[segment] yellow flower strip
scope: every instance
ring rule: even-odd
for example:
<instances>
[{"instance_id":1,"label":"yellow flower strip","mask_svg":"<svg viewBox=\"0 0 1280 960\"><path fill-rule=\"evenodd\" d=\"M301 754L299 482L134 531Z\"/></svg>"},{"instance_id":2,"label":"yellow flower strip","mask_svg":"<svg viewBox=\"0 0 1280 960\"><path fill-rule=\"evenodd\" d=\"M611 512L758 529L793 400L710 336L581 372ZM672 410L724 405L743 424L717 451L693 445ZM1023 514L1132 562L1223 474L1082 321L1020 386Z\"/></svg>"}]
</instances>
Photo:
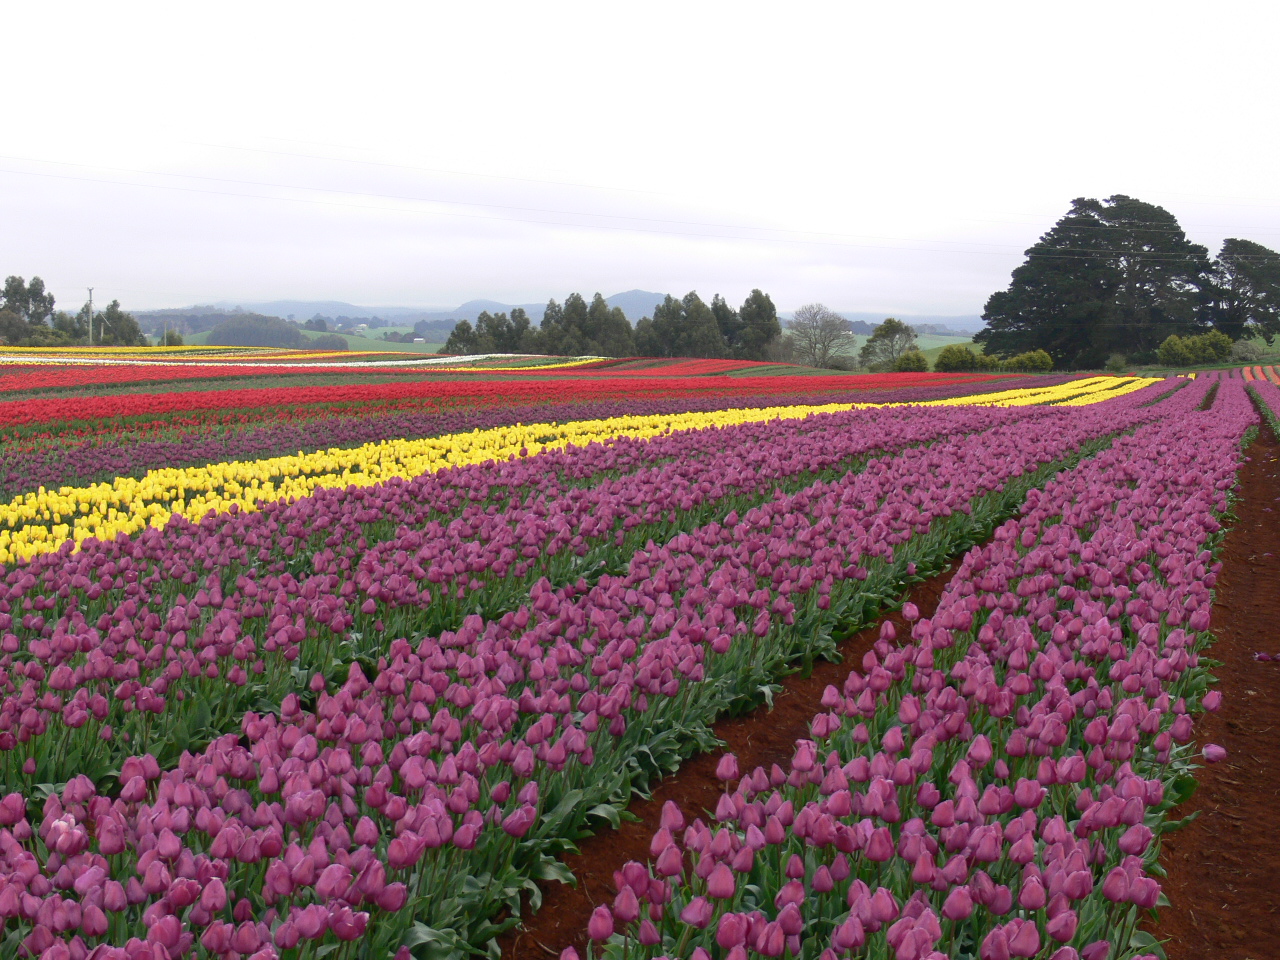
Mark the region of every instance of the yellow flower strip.
<instances>
[{"instance_id":1,"label":"yellow flower strip","mask_svg":"<svg viewBox=\"0 0 1280 960\"><path fill-rule=\"evenodd\" d=\"M853 409L853 403L815 406L785 406L657 416L630 416L596 420L511 426L431 438L387 440L349 449L336 449L249 461L233 461L197 467L153 469L140 478L120 477L111 482L48 491L42 488L0 507L0 564L58 549L66 540L111 539L122 533L132 534L149 525L160 527L177 514L196 522L211 511L254 510L259 503L308 496L321 487L371 486L397 477L407 479L444 468L510 458L625 436L642 439L676 431L700 429Z\"/></svg>"},{"instance_id":2,"label":"yellow flower strip","mask_svg":"<svg viewBox=\"0 0 1280 960\"><path fill-rule=\"evenodd\" d=\"M1027 388L950 398L925 402L924 406L958 406L965 405L1016 406L1045 404L1071 406L1087 405L1136 391L1157 382L1162 378L1117 378L1108 376L1071 381L1058 385L1041 388Z\"/></svg>"},{"instance_id":3,"label":"yellow flower strip","mask_svg":"<svg viewBox=\"0 0 1280 960\"><path fill-rule=\"evenodd\" d=\"M621 437L643 439L675 431L701 429L873 407L881 404L846 403L768 407L511 426L422 439L392 439L349 449L334 449L249 461L232 461L196 467L153 469L140 478L121 477L109 482L25 494L0 507L0 563L5 564L55 550L71 539L78 544L91 537L107 539L164 524L176 514L196 522L211 511L254 510L261 503L308 496L320 487L370 486L395 478L408 479L447 467L481 463ZM1053 403L1089 404L1134 391L1156 381L1138 378L1121 382L1106 376L1046 388L1009 391L927 402L926 406L976 404L1007 406Z\"/></svg>"}]
</instances>

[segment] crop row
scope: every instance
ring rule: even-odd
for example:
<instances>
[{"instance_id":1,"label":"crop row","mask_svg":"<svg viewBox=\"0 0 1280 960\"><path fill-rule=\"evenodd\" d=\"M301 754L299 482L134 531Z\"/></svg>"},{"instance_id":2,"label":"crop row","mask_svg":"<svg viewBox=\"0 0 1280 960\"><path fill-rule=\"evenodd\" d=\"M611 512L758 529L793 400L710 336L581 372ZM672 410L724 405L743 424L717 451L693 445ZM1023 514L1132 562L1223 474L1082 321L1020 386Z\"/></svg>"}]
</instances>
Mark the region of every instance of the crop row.
<instances>
[{"instance_id":1,"label":"crop row","mask_svg":"<svg viewBox=\"0 0 1280 960\"><path fill-rule=\"evenodd\" d=\"M37 490L141 475L152 469L285 455L304 449L348 448L392 437L419 438L512 426L519 422L559 422L631 416L705 412L724 408L725 402L717 398L661 399L635 398L621 400L468 406L439 410L430 401L398 399L376 404L273 407L211 418L181 415L169 420L139 424L123 435L116 420L110 421L110 439L63 433L34 444L7 444L0 454L0 495L11 496ZM940 399L960 393L974 394L989 390L1032 385L1032 378L1017 378L983 384L950 384L872 392L790 393L735 398L732 405L741 409L786 405L821 405L863 398L879 403L909 403ZM1051 385L1069 378L1037 377L1036 385ZM160 430L173 435L153 437Z\"/></svg>"},{"instance_id":2,"label":"crop row","mask_svg":"<svg viewBox=\"0 0 1280 960\"><path fill-rule=\"evenodd\" d=\"M608 818L637 782L668 768L691 748L710 744L709 722L729 704L753 699L792 656L829 651L832 629L862 620L922 569L933 569L957 548L982 537L1057 463L1111 431L1155 416L1133 396L1080 411L1035 410L1038 434L1017 419L977 434L914 448L835 481L818 483L637 552L625 576L604 575L595 585L535 586L529 603L494 620L470 619L457 631L415 642L394 639L371 680L357 664L335 691L317 675L314 704L290 694L276 714L246 713L241 728L166 771L147 756L123 764L120 795L113 801L82 775L50 797L37 827L22 796L7 797L0 847L14 901L12 940L40 953L58 940L119 944L144 930L167 951L228 955L297 950L292 956L388 956L399 943L463 950L463 940L483 942L498 929L484 922L500 908L516 909L533 878L555 874L553 856L573 840L589 813ZM318 591L297 608L322 617L343 599ZM121 664L136 663L149 650L117 634ZM254 652L233 630L204 649ZM146 641L180 666L188 648L155 644L158 617ZM196 595L196 608L229 609L217 590ZM36 586L24 576L10 587L11 604ZM304 648L306 632L292 622L284 643ZM138 582L127 569L118 590ZM917 410L928 419L956 414Z\"/></svg>"},{"instance_id":3,"label":"crop row","mask_svg":"<svg viewBox=\"0 0 1280 960\"><path fill-rule=\"evenodd\" d=\"M107 483L29 492L0 507L0 562L57 550L65 541L110 540L121 534L130 535L148 526L163 527L175 515L197 522L210 512L257 510L262 504L306 497L321 488L369 487L395 479L408 479L445 468L527 456L544 451L609 441L621 435L643 440L660 434L784 417L789 419L849 406L831 407L775 407L752 410L731 409L705 413L525 424L419 439L385 439L348 449L330 449L251 461L234 461L183 468L167 467L151 471L140 478L121 477Z\"/></svg>"},{"instance_id":4,"label":"crop row","mask_svg":"<svg viewBox=\"0 0 1280 960\"><path fill-rule=\"evenodd\" d=\"M419 398L438 402L505 403L522 405L544 401L548 392L548 377L553 377L554 389L561 400L585 401L643 397L658 398L761 396L802 392L808 393L923 387L945 384L988 382L990 374L894 374L861 376L854 382L846 375L815 375L802 378L769 376L609 377L531 375L422 381L418 383L356 384L315 387L200 391L165 394L127 394L109 397L56 398L0 402L0 428L12 433L15 428L36 424L75 423L83 421L289 405L381 402Z\"/></svg>"},{"instance_id":5,"label":"crop row","mask_svg":"<svg viewBox=\"0 0 1280 960\"><path fill-rule=\"evenodd\" d=\"M644 442L632 439L456 469L367 490L327 490L293 504L272 504L256 514L220 514L198 525L180 523L130 539L90 544L74 555L49 555L8 574L8 598L0 601L8 650L0 665L38 663L43 687L0 681L9 698L0 711L0 746L20 713L49 686L72 696L55 710L41 709L13 734L25 745L9 764L37 761L39 777L58 780L62 754L41 749L38 730L75 720L88 749L105 729L139 751L186 746L174 728L203 729L216 719L234 724L247 705L264 696L277 703L304 675L384 645L382 616L410 636L456 621L474 587L487 586L486 608L502 611L495 593L516 598L543 574L566 582L593 568L587 552L627 555L649 535L668 533L757 504L775 484L808 483L824 471L868 455L1016 419L1006 412L964 411L947 418L927 418L902 410L879 410L838 416L755 423L714 431L689 431ZM422 610L404 611L415 571L463 592L427 605L416 586L412 593ZM135 662L110 666L110 677L133 682L116 690L109 711L84 711L111 659ZM451 545L451 555L421 556L425 534ZM195 656L201 670L176 677L170 663ZM382 577L377 567L405 551L403 571ZM155 645L148 656L125 655L131 643ZM557 574L553 564L560 553L574 566ZM226 697L227 679L244 688L240 697ZM162 725L152 718L158 706L170 718ZM610 491L607 499L590 492L593 485Z\"/></svg>"},{"instance_id":6,"label":"crop row","mask_svg":"<svg viewBox=\"0 0 1280 960\"><path fill-rule=\"evenodd\" d=\"M0 507L0 563L56 550L65 541L103 540L134 533L147 526L163 526L175 514L197 521L209 511L254 510L260 503L306 496L321 487L371 486L393 478L408 478L447 466L504 458L627 435L643 438L674 430L734 424L748 420L800 416L826 408L807 406L795 408L734 409L666 417L627 417L608 420L541 423L420 439L387 439L350 449L330 449L265 459L152 470L140 478L118 477L110 483L29 492ZM934 401L930 404L1012 406L1054 404L1087 404L1144 388L1155 381L1104 377L1053 386L994 393L988 399L965 397Z\"/></svg>"},{"instance_id":7,"label":"crop row","mask_svg":"<svg viewBox=\"0 0 1280 960\"><path fill-rule=\"evenodd\" d=\"M589 933L608 957L852 957L939 960L946 958L1089 960L1157 956L1155 940L1135 927L1142 913L1161 904L1157 852L1169 809L1190 792L1192 714L1219 704L1202 659L1217 567L1212 558L1246 434L1257 419L1241 386L1223 384L1210 412L1193 412L1207 387L1184 391L1161 418L1030 494L1021 514L965 557L932 618L915 622L909 641L897 647L891 625L840 689L831 686L788 768L740 772L731 754L719 764L725 789L711 822L686 823L671 805L651 843L651 864L630 863L617 875L618 895L593 915Z\"/></svg>"}]
</instances>

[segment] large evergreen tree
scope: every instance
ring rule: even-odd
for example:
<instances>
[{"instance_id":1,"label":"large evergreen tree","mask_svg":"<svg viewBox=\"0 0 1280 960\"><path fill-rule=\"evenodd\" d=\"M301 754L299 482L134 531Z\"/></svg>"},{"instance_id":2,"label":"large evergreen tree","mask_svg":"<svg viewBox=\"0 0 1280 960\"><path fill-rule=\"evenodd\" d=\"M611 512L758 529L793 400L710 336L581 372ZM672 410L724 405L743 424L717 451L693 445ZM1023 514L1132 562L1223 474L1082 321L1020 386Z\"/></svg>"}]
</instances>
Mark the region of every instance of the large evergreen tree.
<instances>
[{"instance_id":1,"label":"large evergreen tree","mask_svg":"<svg viewBox=\"0 0 1280 960\"><path fill-rule=\"evenodd\" d=\"M739 340L742 326L740 313L732 308L721 295L717 293L713 297L710 307L720 333L730 351Z\"/></svg>"},{"instance_id":2,"label":"large evergreen tree","mask_svg":"<svg viewBox=\"0 0 1280 960\"><path fill-rule=\"evenodd\" d=\"M712 309L693 291L680 299L667 295L662 303L656 306L652 320L637 325L635 341L637 350L641 355L661 357L691 357L706 358L727 356L728 348Z\"/></svg>"},{"instance_id":3,"label":"large evergreen tree","mask_svg":"<svg viewBox=\"0 0 1280 960\"><path fill-rule=\"evenodd\" d=\"M635 353L634 335L631 325L620 307L610 307L604 297L597 291L588 310L588 324L591 335L591 354L610 357L629 357Z\"/></svg>"},{"instance_id":4,"label":"large evergreen tree","mask_svg":"<svg viewBox=\"0 0 1280 960\"><path fill-rule=\"evenodd\" d=\"M988 326L974 338L990 355L1007 356L1044 348L1061 368L1100 367L1110 354L1120 352L1137 361L1153 356L1158 345L1172 334L1192 334L1203 325L1202 305L1210 288L1211 270L1206 249L1189 241L1173 216L1162 208L1120 194L1104 200L1075 199L1069 212L1026 253L1027 261L1014 271L1009 289L991 295L982 316Z\"/></svg>"},{"instance_id":5,"label":"large evergreen tree","mask_svg":"<svg viewBox=\"0 0 1280 960\"><path fill-rule=\"evenodd\" d=\"M1269 343L1280 331L1280 253L1250 241L1231 238L1225 240L1215 265L1215 280L1212 313L1213 325L1234 340L1253 334L1264 336Z\"/></svg>"},{"instance_id":6,"label":"large evergreen tree","mask_svg":"<svg viewBox=\"0 0 1280 960\"><path fill-rule=\"evenodd\" d=\"M751 360L765 360L767 347L782 336L782 328L777 315L777 311L769 296L758 289L753 289L738 312L739 322L737 338L732 344L733 355L737 358Z\"/></svg>"}]
</instances>

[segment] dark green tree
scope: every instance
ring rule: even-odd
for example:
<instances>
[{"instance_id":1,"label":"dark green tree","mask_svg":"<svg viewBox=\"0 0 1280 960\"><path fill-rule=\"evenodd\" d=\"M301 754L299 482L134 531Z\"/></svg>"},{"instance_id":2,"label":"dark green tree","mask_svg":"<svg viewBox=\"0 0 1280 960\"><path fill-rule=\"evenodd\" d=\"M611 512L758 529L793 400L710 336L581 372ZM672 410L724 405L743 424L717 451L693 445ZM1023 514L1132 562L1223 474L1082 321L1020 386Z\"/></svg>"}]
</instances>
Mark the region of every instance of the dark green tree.
<instances>
[{"instance_id":1,"label":"dark green tree","mask_svg":"<svg viewBox=\"0 0 1280 960\"><path fill-rule=\"evenodd\" d=\"M654 357L665 356L664 347L654 320L648 317L643 317L637 322L634 333L635 352L638 356L647 357Z\"/></svg>"},{"instance_id":2,"label":"dark green tree","mask_svg":"<svg viewBox=\"0 0 1280 960\"><path fill-rule=\"evenodd\" d=\"M327 332L328 328L327 323L327 319L321 315L317 314L303 324L303 328L309 330L323 332Z\"/></svg>"},{"instance_id":3,"label":"dark green tree","mask_svg":"<svg viewBox=\"0 0 1280 960\"><path fill-rule=\"evenodd\" d=\"M778 342L782 335L782 328L777 315L777 311L769 296L758 289L753 289L738 312L739 322L737 338L731 345L734 358L750 360L767 360L770 345Z\"/></svg>"},{"instance_id":4,"label":"dark green tree","mask_svg":"<svg viewBox=\"0 0 1280 960\"><path fill-rule=\"evenodd\" d=\"M113 346L148 346L148 341L134 317L121 309L118 300L112 300L106 309L95 317L94 326L94 344ZM279 324L289 328L295 334L300 336L292 326L277 318L272 318Z\"/></svg>"},{"instance_id":5,"label":"dark green tree","mask_svg":"<svg viewBox=\"0 0 1280 960\"><path fill-rule=\"evenodd\" d=\"M913 328L895 318L888 318L873 330L871 335L861 349L859 358L862 365L872 370L892 370L900 356L910 349L917 349L917 337Z\"/></svg>"},{"instance_id":6,"label":"dark green tree","mask_svg":"<svg viewBox=\"0 0 1280 960\"><path fill-rule=\"evenodd\" d=\"M30 335L30 327L24 318L15 311L6 307L0 308L0 340L9 345L18 345Z\"/></svg>"},{"instance_id":7,"label":"dark green tree","mask_svg":"<svg viewBox=\"0 0 1280 960\"><path fill-rule=\"evenodd\" d=\"M562 325L564 329L564 338L562 345L572 347L573 353L564 352L564 355L581 355L588 349L588 345L594 340L593 332L590 328L588 304L582 294L572 293L567 297L563 307Z\"/></svg>"},{"instance_id":8,"label":"dark green tree","mask_svg":"<svg viewBox=\"0 0 1280 960\"><path fill-rule=\"evenodd\" d=\"M469 320L464 319L457 322L442 350L444 354L463 355L472 355L480 352L477 348L477 336Z\"/></svg>"},{"instance_id":9,"label":"dark green tree","mask_svg":"<svg viewBox=\"0 0 1280 960\"><path fill-rule=\"evenodd\" d=\"M712 358L728 356L728 345L721 333L715 316L708 305L700 299L696 291L692 291L681 300L684 312L683 336L680 343L680 352L676 355L703 358Z\"/></svg>"},{"instance_id":10,"label":"dark green tree","mask_svg":"<svg viewBox=\"0 0 1280 960\"><path fill-rule=\"evenodd\" d=\"M35 275L28 285L21 276L8 276L6 280L0 298L0 309L5 309L15 314L29 324L37 326L47 326L47 321L54 309L55 299L52 294L46 291L43 280Z\"/></svg>"},{"instance_id":11,"label":"dark green tree","mask_svg":"<svg viewBox=\"0 0 1280 960\"><path fill-rule=\"evenodd\" d=\"M597 291L588 310L588 326L591 336L590 341L593 346L591 352L595 355L611 357L627 357L635 354L634 332L621 307L610 307L604 297Z\"/></svg>"},{"instance_id":12,"label":"dark green tree","mask_svg":"<svg viewBox=\"0 0 1280 960\"><path fill-rule=\"evenodd\" d=\"M1280 331L1280 253L1254 242L1233 238L1225 240L1214 267L1215 281L1213 289L1212 321L1217 328L1235 341L1252 334L1265 337L1269 344Z\"/></svg>"},{"instance_id":13,"label":"dark green tree","mask_svg":"<svg viewBox=\"0 0 1280 960\"><path fill-rule=\"evenodd\" d=\"M973 338L990 354L1003 357L1044 348L1060 368L1097 367L1117 351L1138 360L1154 357L1157 346L1170 335L1194 333L1202 325L1201 308L1210 287L1211 273L1206 249L1189 241L1173 216L1162 208L1120 194L1104 200L1077 198L1069 212L1026 253L1028 260L1014 271L1009 289L991 295L982 316L988 326Z\"/></svg>"},{"instance_id":14,"label":"dark green tree","mask_svg":"<svg viewBox=\"0 0 1280 960\"><path fill-rule=\"evenodd\" d=\"M349 349L349 344L346 338L337 334L324 334L311 340L309 346L311 349L329 351L345 351Z\"/></svg>"},{"instance_id":15,"label":"dark green tree","mask_svg":"<svg viewBox=\"0 0 1280 960\"><path fill-rule=\"evenodd\" d=\"M513 332L509 318L505 312L499 312L493 315L483 310L477 319L475 327L476 341L475 353L497 353L514 352L511 348Z\"/></svg>"},{"instance_id":16,"label":"dark green tree","mask_svg":"<svg viewBox=\"0 0 1280 960\"><path fill-rule=\"evenodd\" d=\"M514 307L511 313L510 320L510 330L507 343L508 349L504 352L531 352L525 349L532 329L531 322L525 310L520 307Z\"/></svg>"},{"instance_id":17,"label":"dark green tree","mask_svg":"<svg viewBox=\"0 0 1280 960\"><path fill-rule=\"evenodd\" d=\"M300 349L308 346L308 340L296 326L276 317L252 316L233 316L215 326L209 333L208 344L216 345L261 346ZM103 324L105 314L99 314L94 320L94 341L105 343L115 342L107 338L111 335Z\"/></svg>"},{"instance_id":18,"label":"dark green tree","mask_svg":"<svg viewBox=\"0 0 1280 960\"><path fill-rule=\"evenodd\" d=\"M739 312L730 307L723 297L719 294L715 294L710 304L710 308L722 337L731 352L739 341L743 324Z\"/></svg>"},{"instance_id":19,"label":"dark green tree","mask_svg":"<svg viewBox=\"0 0 1280 960\"><path fill-rule=\"evenodd\" d=\"M728 349L712 311L694 290L681 299L667 295L662 303L656 306L652 320L648 324L638 325L636 333L636 346L639 353L646 356L707 358L726 356Z\"/></svg>"},{"instance_id":20,"label":"dark green tree","mask_svg":"<svg viewBox=\"0 0 1280 960\"><path fill-rule=\"evenodd\" d=\"M65 311L56 311L52 318L52 327L55 332L60 334L70 343L88 343L88 305L86 304L77 314L73 315Z\"/></svg>"}]
</instances>

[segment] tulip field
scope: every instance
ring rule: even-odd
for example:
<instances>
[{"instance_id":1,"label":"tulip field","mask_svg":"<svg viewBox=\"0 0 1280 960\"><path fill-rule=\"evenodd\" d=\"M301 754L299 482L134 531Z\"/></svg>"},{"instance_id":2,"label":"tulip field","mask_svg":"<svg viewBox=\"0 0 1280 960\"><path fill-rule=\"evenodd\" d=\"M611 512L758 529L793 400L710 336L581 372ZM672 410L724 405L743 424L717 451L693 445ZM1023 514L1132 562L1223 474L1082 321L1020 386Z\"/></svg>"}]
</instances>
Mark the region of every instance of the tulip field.
<instances>
[{"instance_id":1,"label":"tulip field","mask_svg":"<svg viewBox=\"0 0 1280 960\"><path fill-rule=\"evenodd\" d=\"M669 805L643 859L627 862L581 922L583 949L598 959L1126 960L1164 955L1147 919L1162 904L1160 848L1203 763L1222 759L1222 747L1196 744L1197 720L1220 705L1210 672L1210 606L1238 471L1259 428L1280 413L1280 388L1265 376L1174 378L899 374L849 378L726 361L483 361L391 375L355 357L327 383L295 385L311 356L186 350L149 367L132 356L10 359L0 383L0 956L66 960L497 958L500 938L536 914L548 884L572 879L562 860L585 836L618 828L630 801L717 744L712 725L725 714L768 710L783 676L837 656L840 639L900 607L910 629L884 624L873 647L824 693L788 763L750 769L724 754L719 802L695 817ZM912 586L951 568L938 608L923 617L911 601Z\"/></svg>"}]
</instances>

